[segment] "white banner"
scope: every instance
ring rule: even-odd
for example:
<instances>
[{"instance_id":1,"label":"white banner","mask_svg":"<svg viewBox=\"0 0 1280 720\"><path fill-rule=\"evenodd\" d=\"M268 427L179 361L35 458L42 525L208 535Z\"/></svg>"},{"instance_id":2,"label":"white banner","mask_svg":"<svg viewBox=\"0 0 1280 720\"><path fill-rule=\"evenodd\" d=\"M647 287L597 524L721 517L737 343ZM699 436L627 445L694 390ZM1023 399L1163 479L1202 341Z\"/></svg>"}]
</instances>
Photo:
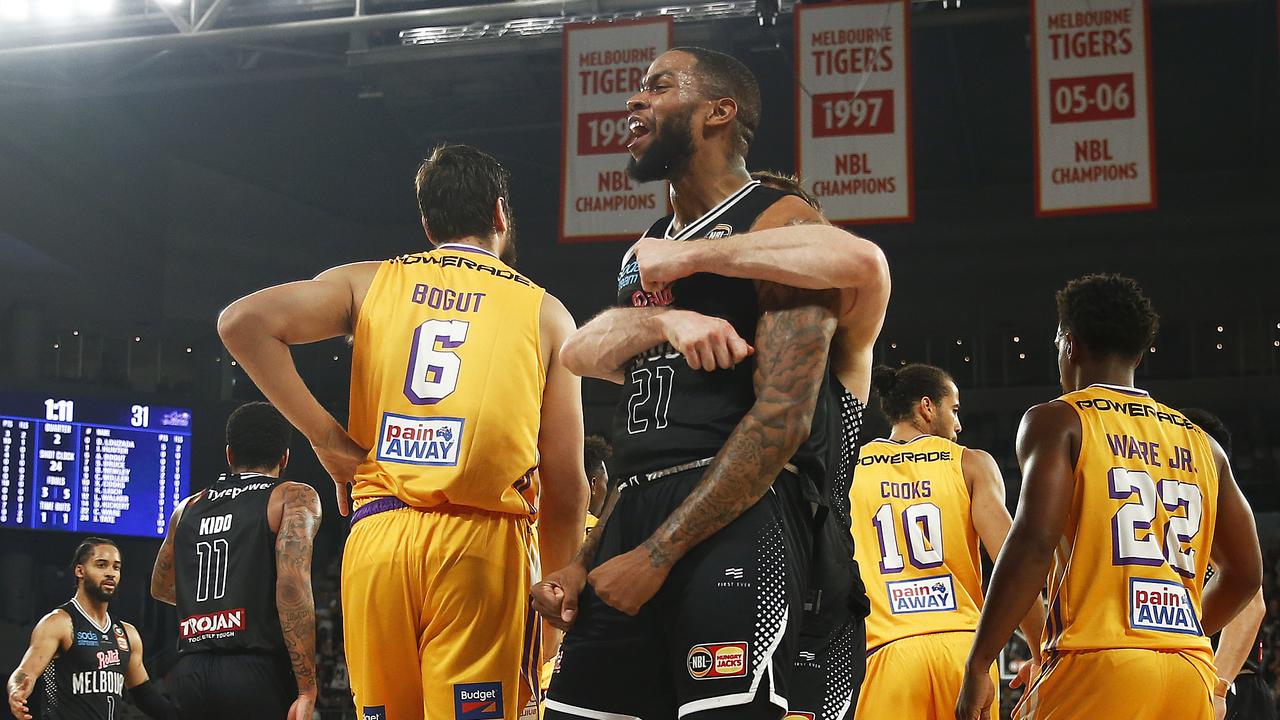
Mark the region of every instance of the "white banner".
<instances>
[{"instance_id":1,"label":"white banner","mask_svg":"<svg viewBox=\"0 0 1280 720\"><path fill-rule=\"evenodd\" d=\"M634 239L667 210L667 183L638 184L627 176L627 100L635 94L648 67L656 57L671 47L673 20L669 17L565 26L563 47L564 93L560 242L577 242Z\"/></svg>"},{"instance_id":2,"label":"white banner","mask_svg":"<svg viewBox=\"0 0 1280 720\"><path fill-rule=\"evenodd\" d=\"M1032 27L1036 137L1037 214L1041 216L1109 211L1150 209L1156 206L1152 108L1149 75L1150 65L1148 3L1144 0L1033 0Z\"/></svg>"},{"instance_id":3,"label":"white banner","mask_svg":"<svg viewBox=\"0 0 1280 720\"><path fill-rule=\"evenodd\" d=\"M876 1L854 0L850 2L797 6L795 23L798 78L796 97L797 138L796 167L808 190L819 199L828 218L835 222L911 221L914 214L911 135L908 5L905 0Z\"/></svg>"}]
</instances>

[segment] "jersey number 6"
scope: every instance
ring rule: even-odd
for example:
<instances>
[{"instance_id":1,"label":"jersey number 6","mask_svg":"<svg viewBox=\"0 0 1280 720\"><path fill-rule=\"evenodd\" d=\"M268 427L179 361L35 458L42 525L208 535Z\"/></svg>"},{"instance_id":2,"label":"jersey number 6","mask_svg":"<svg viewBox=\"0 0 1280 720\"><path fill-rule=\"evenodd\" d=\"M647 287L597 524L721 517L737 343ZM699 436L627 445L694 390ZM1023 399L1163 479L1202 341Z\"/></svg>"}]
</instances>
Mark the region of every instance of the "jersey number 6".
<instances>
[{"instance_id":1,"label":"jersey number 6","mask_svg":"<svg viewBox=\"0 0 1280 720\"><path fill-rule=\"evenodd\" d=\"M462 361L454 351L466 341L469 326L469 322L433 319L425 321L415 330L404 388L405 397L414 405L433 405L443 400L453 393L457 386Z\"/></svg>"}]
</instances>

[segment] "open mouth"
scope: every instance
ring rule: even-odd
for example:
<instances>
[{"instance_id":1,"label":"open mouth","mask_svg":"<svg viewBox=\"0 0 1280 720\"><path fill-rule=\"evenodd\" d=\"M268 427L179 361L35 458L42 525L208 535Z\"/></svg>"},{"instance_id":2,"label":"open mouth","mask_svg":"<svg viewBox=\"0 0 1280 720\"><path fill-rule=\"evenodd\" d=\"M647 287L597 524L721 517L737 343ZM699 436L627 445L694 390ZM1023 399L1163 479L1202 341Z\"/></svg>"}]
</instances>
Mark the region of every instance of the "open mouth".
<instances>
[{"instance_id":1,"label":"open mouth","mask_svg":"<svg viewBox=\"0 0 1280 720\"><path fill-rule=\"evenodd\" d=\"M642 120L635 116L630 116L628 123L628 131L630 139L627 144L627 149L633 149L640 143L642 139L649 135L651 131L648 125Z\"/></svg>"}]
</instances>

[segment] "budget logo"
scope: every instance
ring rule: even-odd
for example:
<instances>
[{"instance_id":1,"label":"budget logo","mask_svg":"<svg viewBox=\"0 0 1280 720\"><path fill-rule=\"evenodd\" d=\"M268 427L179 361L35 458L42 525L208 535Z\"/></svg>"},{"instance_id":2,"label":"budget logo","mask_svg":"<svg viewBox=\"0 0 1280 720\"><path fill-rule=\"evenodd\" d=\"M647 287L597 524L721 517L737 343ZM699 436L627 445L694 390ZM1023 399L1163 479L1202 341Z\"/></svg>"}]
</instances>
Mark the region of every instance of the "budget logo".
<instances>
[{"instance_id":1,"label":"budget logo","mask_svg":"<svg viewBox=\"0 0 1280 720\"><path fill-rule=\"evenodd\" d=\"M1130 628L1195 635L1203 635L1202 630L1186 588L1179 583L1131 577L1129 589Z\"/></svg>"},{"instance_id":2,"label":"budget logo","mask_svg":"<svg viewBox=\"0 0 1280 720\"><path fill-rule=\"evenodd\" d=\"M460 418L435 417L421 418L388 413L384 413L379 435L377 459L381 461L430 466L456 466L463 434L464 420Z\"/></svg>"},{"instance_id":3,"label":"budget logo","mask_svg":"<svg viewBox=\"0 0 1280 720\"><path fill-rule=\"evenodd\" d=\"M504 716L503 708L502 687L500 682L453 684L455 696L455 720L501 720Z\"/></svg>"},{"instance_id":4,"label":"budget logo","mask_svg":"<svg viewBox=\"0 0 1280 720\"><path fill-rule=\"evenodd\" d=\"M895 581L886 583L890 609L893 614L907 614L925 612L936 612L951 611L957 608L952 576L948 574L939 576L909 580Z\"/></svg>"},{"instance_id":5,"label":"budget logo","mask_svg":"<svg viewBox=\"0 0 1280 720\"><path fill-rule=\"evenodd\" d=\"M387 720L385 706L363 706L361 710L362 720Z\"/></svg>"},{"instance_id":6,"label":"budget logo","mask_svg":"<svg viewBox=\"0 0 1280 720\"><path fill-rule=\"evenodd\" d=\"M692 647L687 657L687 665L689 673L694 679L716 679L745 676L747 672L747 654L748 644L744 642L701 644Z\"/></svg>"}]
</instances>

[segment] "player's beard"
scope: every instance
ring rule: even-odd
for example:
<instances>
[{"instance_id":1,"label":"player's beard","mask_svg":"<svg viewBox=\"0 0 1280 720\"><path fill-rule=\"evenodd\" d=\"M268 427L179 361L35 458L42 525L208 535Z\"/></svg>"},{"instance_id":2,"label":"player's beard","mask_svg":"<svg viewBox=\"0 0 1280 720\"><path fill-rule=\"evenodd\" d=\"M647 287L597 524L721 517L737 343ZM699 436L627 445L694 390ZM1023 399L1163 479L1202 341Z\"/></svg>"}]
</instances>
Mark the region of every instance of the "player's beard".
<instances>
[{"instance_id":1,"label":"player's beard","mask_svg":"<svg viewBox=\"0 0 1280 720\"><path fill-rule=\"evenodd\" d=\"M105 589L102 584L94 581L87 577L83 581L83 586L87 595L97 602L108 603L114 596L114 589L110 590Z\"/></svg>"},{"instance_id":2,"label":"player's beard","mask_svg":"<svg viewBox=\"0 0 1280 720\"><path fill-rule=\"evenodd\" d=\"M518 256L517 243L517 231L515 218L513 212L508 204L507 211L507 221L508 225L505 240L499 259L508 266L514 269L517 267Z\"/></svg>"},{"instance_id":3,"label":"player's beard","mask_svg":"<svg viewBox=\"0 0 1280 720\"><path fill-rule=\"evenodd\" d=\"M632 179L642 183L663 180L674 181L684 174L694 151L693 137L691 127L691 117L695 108L691 107L683 116L675 116L662 125L653 130L654 135L647 150L638 159L632 156L628 163L627 172Z\"/></svg>"}]
</instances>

